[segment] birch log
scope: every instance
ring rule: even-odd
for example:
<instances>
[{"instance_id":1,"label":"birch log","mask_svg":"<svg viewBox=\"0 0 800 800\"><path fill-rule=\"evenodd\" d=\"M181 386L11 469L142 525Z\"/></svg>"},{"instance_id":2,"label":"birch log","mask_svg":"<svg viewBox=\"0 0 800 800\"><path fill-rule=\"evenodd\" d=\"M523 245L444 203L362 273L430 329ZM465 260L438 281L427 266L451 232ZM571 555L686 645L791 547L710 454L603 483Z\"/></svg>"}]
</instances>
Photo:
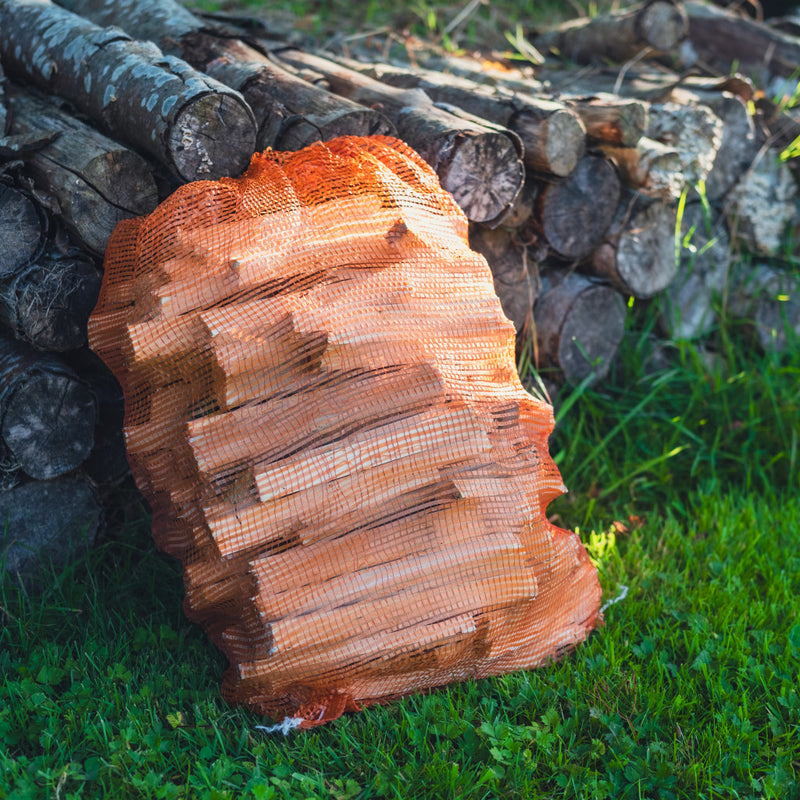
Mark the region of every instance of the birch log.
<instances>
[{"instance_id":1,"label":"birch log","mask_svg":"<svg viewBox=\"0 0 800 800\"><path fill-rule=\"evenodd\" d=\"M27 170L38 188L57 200L63 221L78 243L100 256L104 253L109 237L120 220L148 213L154 209L158 201L157 188L150 165L138 154L103 135L44 97L37 97L16 87L9 87L9 97L12 114L11 134L33 137L55 134L53 141L23 156Z\"/></svg>"},{"instance_id":2,"label":"birch log","mask_svg":"<svg viewBox=\"0 0 800 800\"><path fill-rule=\"evenodd\" d=\"M31 478L50 479L65 474L80 465L89 454L93 446L96 415L95 400L89 387L60 359L50 354L41 353L19 342L0 335L0 433L15 463Z\"/></svg>"},{"instance_id":3,"label":"birch log","mask_svg":"<svg viewBox=\"0 0 800 800\"><path fill-rule=\"evenodd\" d=\"M423 90L417 89L404 90L392 87L323 58L292 49L280 53L280 60L296 68L313 70L323 75L334 92L369 107L377 107L392 120L400 137L418 152L436 171L443 187L453 195L456 201L471 221L491 223L500 219L509 210L521 187L524 177L524 166L521 161L522 147L518 137L508 130L474 118L467 114L459 116L437 107Z\"/></svg>"},{"instance_id":4,"label":"birch log","mask_svg":"<svg viewBox=\"0 0 800 800\"><path fill-rule=\"evenodd\" d=\"M393 125L379 112L332 94L301 79L219 26L209 25L173 0L59 0L60 4L102 26L117 25L134 37L155 42L163 51L179 58L240 93L254 112L258 128L256 147L295 150L317 141L344 135L392 134Z\"/></svg>"},{"instance_id":5,"label":"birch log","mask_svg":"<svg viewBox=\"0 0 800 800\"><path fill-rule=\"evenodd\" d=\"M183 181L239 174L247 164L255 146L255 124L252 112L239 94L195 70L181 60L163 54L153 43L135 41L117 28L102 28L45 0L0 0L0 57L8 74L69 100L109 134L163 162Z\"/></svg>"},{"instance_id":6,"label":"birch log","mask_svg":"<svg viewBox=\"0 0 800 800\"><path fill-rule=\"evenodd\" d=\"M610 287L574 272L550 271L542 275L542 290L534 309L535 328L540 368L554 368L561 379L576 385L591 375L596 382L606 376L623 337L626 313L626 306L621 296Z\"/></svg>"}]
</instances>

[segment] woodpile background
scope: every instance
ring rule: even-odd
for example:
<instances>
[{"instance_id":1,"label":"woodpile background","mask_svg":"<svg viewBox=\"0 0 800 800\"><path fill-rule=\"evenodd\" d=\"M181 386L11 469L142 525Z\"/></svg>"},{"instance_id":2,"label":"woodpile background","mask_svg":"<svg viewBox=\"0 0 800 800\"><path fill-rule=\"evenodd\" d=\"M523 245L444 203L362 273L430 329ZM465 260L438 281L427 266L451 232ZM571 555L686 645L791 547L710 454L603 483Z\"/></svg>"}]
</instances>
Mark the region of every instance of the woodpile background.
<instances>
[{"instance_id":1,"label":"woodpile background","mask_svg":"<svg viewBox=\"0 0 800 800\"><path fill-rule=\"evenodd\" d=\"M86 322L99 292L104 248L118 220L149 212L182 182L240 174L255 149L296 149L343 134L392 134L412 145L432 167L470 219L470 245L488 259L503 307L555 392L561 382L604 381L625 333L631 299L657 303L663 342L709 337L720 313L747 321L760 348L781 350L800 332L800 278L794 268L793 233L798 224L798 188L791 153L800 150L800 114L793 109L800 61L800 23L787 19L764 24L703 3L650 0L622 11L527 35L531 63L491 61L489 55L458 56L385 34L321 52L295 36L275 36L268 21L199 16L170 0L0 0L0 507L6 568L23 576L34 571L39 548L61 563L97 537L108 497L128 476L121 430L122 396L114 377L86 347Z\"/></svg>"}]
</instances>

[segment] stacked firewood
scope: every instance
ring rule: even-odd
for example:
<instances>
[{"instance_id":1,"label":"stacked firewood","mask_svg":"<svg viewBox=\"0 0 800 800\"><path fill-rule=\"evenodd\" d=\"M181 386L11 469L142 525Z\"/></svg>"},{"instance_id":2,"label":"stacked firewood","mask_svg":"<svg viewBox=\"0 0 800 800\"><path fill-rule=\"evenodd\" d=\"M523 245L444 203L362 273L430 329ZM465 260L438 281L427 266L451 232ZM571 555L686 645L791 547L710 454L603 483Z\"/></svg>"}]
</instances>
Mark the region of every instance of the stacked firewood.
<instances>
[{"instance_id":1,"label":"stacked firewood","mask_svg":"<svg viewBox=\"0 0 800 800\"><path fill-rule=\"evenodd\" d=\"M470 219L470 244L488 260L503 307L542 368L557 383L604 379L623 337L631 298L659 303L664 338L703 338L718 324L717 310L748 319L762 347L781 348L800 327L800 280L786 265L786 234L797 222L798 188L787 153L800 133L800 116L774 98L793 94L800 46L797 28L770 26L701 3L652 0L610 15L580 20L528 37L543 62L517 70L428 48L376 58L339 51L325 53L270 34L268 23L196 15L171 0L0 0L0 519L6 519L6 565L23 572L27 556L11 553L14 528L44 526L30 510L64 508L63 524L81 523L91 538L99 523L98 491L127 475L121 432L122 397L114 379L86 347L86 321L98 293L105 245L118 220L149 212L181 183L241 173L253 152L270 147L289 151L343 134L399 136L421 154ZM53 502L55 488L67 486L63 501ZM734 62L742 74L730 77Z\"/></svg>"}]
</instances>

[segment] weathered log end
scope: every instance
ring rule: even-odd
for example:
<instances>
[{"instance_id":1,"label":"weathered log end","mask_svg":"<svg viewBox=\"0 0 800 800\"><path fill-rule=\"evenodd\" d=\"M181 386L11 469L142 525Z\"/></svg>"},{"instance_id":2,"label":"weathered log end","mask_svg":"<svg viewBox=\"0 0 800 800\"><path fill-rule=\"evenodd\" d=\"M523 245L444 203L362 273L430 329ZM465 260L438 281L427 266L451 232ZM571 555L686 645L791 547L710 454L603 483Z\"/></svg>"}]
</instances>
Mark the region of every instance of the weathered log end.
<instances>
[{"instance_id":1,"label":"weathered log end","mask_svg":"<svg viewBox=\"0 0 800 800\"><path fill-rule=\"evenodd\" d=\"M439 166L438 173L442 186L451 193L456 201L471 221L489 223L501 217L508 211L521 189L524 179L524 167L518 156L516 145L509 136L502 133L486 132L487 133L462 134L456 137L452 159Z\"/></svg>"},{"instance_id":2,"label":"weathered log end","mask_svg":"<svg viewBox=\"0 0 800 800\"><path fill-rule=\"evenodd\" d=\"M658 51L667 52L674 50L687 35L689 28L688 17L681 4L667 0L651 0L635 18L635 25L640 39L651 47Z\"/></svg>"},{"instance_id":3,"label":"weathered log end","mask_svg":"<svg viewBox=\"0 0 800 800\"><path fill-rule=\"evenodd\" d=\"M574 385L591 376L597 381L605 377L622 341L625 326L626 306L621 296L607 285L595 282L577 273L564 274L559 272L545 274L542 279L542 290L534 309L535 329L541 365L558 369L563 380Z\"/></svg>"},{"instance_id":4,"label":"weathered log end","mask_svg":"<svg viewBox=\"0 0 800 800\"><path fill-rule=\"evenodd\" d=\"M34 259L43 246L45 235L45 227L43 217L36 203L26 195L13 187L0 183L0 276L11 275L23 265Z\"/></svg>"},{"instance_id":5,"label":"weathered log end","mask_svg":"<svg viewBox=\"0 0 800 800\"><path fill-rule=\"evenodd\" d=\"M519 134L522 139L535 145L526 147L525 162L533 169L562 177L569 176L585 153L586 130L578 115L566 109L556 111L543 119L533 114L524 111L520 112L507 124Z\"/></svg>"},{"instance_id":6,"label":"weathered log end","mask_svg":"<svg viewBox=\"0 0 800 800\"><path fill-rule=\"evenodd\" d=\"M175 169L180 177L187 181L240 175L247 166L255 148L255 127L251 111L236 96L209 93L190 102L180 111L169 133L168 149Z\"/></svg>"}]
</instances>

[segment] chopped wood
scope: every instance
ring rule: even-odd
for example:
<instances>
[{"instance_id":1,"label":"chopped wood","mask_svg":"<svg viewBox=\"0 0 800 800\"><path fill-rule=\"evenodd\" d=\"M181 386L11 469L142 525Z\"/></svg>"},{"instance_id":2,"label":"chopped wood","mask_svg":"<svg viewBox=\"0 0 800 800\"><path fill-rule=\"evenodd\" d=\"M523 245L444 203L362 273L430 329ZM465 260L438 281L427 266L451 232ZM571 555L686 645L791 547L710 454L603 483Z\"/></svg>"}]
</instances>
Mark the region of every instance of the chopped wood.
<instances>
[{"instance_id":1,"label":"chopped wood","mask_svg":"<svg viewBox=\"0 0 800 800\"><path fill-rule=\"evenodd\" d=\"M96 303L101 283L101 275L93 259L74 246L64 250L57 246L53 246L38 258L13 272L0 276L0 322L16 337L42 350L62 353L86 345L88 318Z\"/></svg>"},{"instance_id":2,"label":"chopped wood","mask_svg":"<svg viewBox=\"0 0 800 800\"><path fill-rule=\"evenodd\" d=\"M603 379L608 372L623 338L627 307L621 295L610 287L579 274L551 271L542 274L542 291L534 308L535 328L540 368L553 368L557 377L572 384L577 384L591 376L595 382Z\"/></svg>"},{"instance_id":3,"label":"chopped wood","mask_svg":"<svg viewBox=\"0 0 800 800\"><path fill-rule=\"evenodd\" d=\"M454 106L475 116L505 127L518 134L524 147L524 161L532 170L564 177L571 173L584 153L586 132L579 115L562 104L528 94L513 93L500 89L492 91L474 81L429 70L360 63L354 60L338 58L338 62L389 85L404 89L419 88L441 107Z\"/></svg>"},{"instance_id":4,"label":"chopped wood","mask_svg":"<svg viewBox=\"0 0 800 800\"><path fill-rule=\"evenodd\" d=\"M689 29L687 18L681 3L664 0L650 0L624 10L571 20L553 29L539 33L532 37L532 42L540 51L551 50L563 58L583 64L608 60L622 64L643 55L652 56L673 52L685 38Z\"/></svg>"},{"instance_id":5,"label":"chopped wood","mask_svg":"<svg viewBox=\"0 0 800 800\"><path fill-rule=\"evenodd\" d=\"M19 342L0 335L0 433L10 454L23 471L32 478L47 479L58 477L78 467L88 456L93 446L96 417L95 399L89 387L65 362L50 354L41 353Z\"/></svg>"},{"instance_id":6,"label":"chopped wood","mask_svg":"<svg viewBox=\"0 0 800 800\"><path fill-rule=\"evenodd\" d=\"M377 107L392 121L400 137L414 148L436 171L443 187L450 192L470 220L490 223L501 218L509 210L521 187L524 177L524 167L520 159L523 149L518 137L507 129L479 120L464 112L458 116L438 108L423 90L395 88L326 59L294 49L280 52L280 61L296 68L309 68L322 74L334 92L369 107Z\"/></svg>"},{"instance_id":7,"label":"chopped wood","mask_svg":"<svg viewBox=\"0 0 800 800\"><path fill-rule=\"evenodd\" d=\"M652 200L634 192L628 192L619 205L605 241L591 255L584 267L595 275L603 277L624 294L640 298L650 298L660 293L672 283L677 273L676 252L676 225L677 213L674 205Z\"/></svg>"},{"instance_id":8,"label":"chopped wood","mask_svg":"<svg viewBox=\"0 0 800 800\"><path fill-rule=\"evenodd\" d=\"M142 150L166 165L185 181L239 174L247 164L256 144L254 115L240 95L171 56L166 56L153 44L133 40L117 28L102 28L45 0L4 0L0 5L0 54L8 75L28 82L70 101L110 135Z\"/></svg>"},{"instance_id":9,"label":"chopped wood","mask_svg":"<svg viewBox=\"0 0 800 800\"><path fill-rule=\"evenodd\" d=\"M604 92L599 92L588 96L562 95L559 99L576 112L584 124L588 139L595 144L607 144L622 147L634 147L645 133L648 122L648 107L643 101L633 98L627 98Z\"/></svg>"},{"instance_id":10,"label":"chopped wood","mask_svg":"<svg viewBox=\"0 0 800 800\"><path fill-rule=\"evenodd\" d=\"M12 114L11 135L34 137L53 135L52 141L24 155L27 173L33 176L36 187L57 200L61 218L78 243L97 254L103 255L112 231L120 220L148 213L154 209L158 201L156 185L150 165L138 154L103 135L50 101L15 87L7 87Z\"/></svg>"},{"instance_id":11,"label":"chopped wood","mask_svg":"<svg viewBox=\"0 0 800 800\"><path fill-rule=\"evenodd\" d=\"M340 135L392 134L394 126L379 112L332 94L301 79L219 26L210 26L173 0L112 0L106 3L95 0L61 0L60 4L100 25L117 25L134 37L155 42L164 52L178 57L215 79L241 93L254 113L258 127L256 149L270 148L296 150L316 141L330 139Z\"/></svg>"},{"instance_id":12,"label":"chopped wood","mask_svg":"<svg viewBox=\"0 0 800 800\"><path fill-rule=\"evenodd\" d=\"M30 195L4 182L0 182L0 279L5 279L17 273L19 269L32 262L44 248L49 227L45 213Z\"/></svg>"},{"instance_id":13,"label":"chopped wood","mask_svg":"<svg viewBox=\"0 0 800 800\"><path fill-rule=\"evenodd\" d=\"M621 188L621 179L618 171L609 159L601 155L591 153L584 156L570 176L559 181L547 182L541 181L537 195L533 220L536 228L547 244L557 256L567 260L577 260L587 257L600 242L613 218L620 198Z\"/></svg>"},{"instance_id":14,"label":"chopped wood","mask_svg":"<svg viewBox=\"0 0 800 800\"><path fill-rule=\"evenodd\" d=\"M678 199L683 191L685 184L682 172L682 159L677 149L647 137L641 137L635 147L621 147L603 146L602 150L618 167L626 187L654 199L658 199L668 202Z\"/></svg>"}]
</instances>

